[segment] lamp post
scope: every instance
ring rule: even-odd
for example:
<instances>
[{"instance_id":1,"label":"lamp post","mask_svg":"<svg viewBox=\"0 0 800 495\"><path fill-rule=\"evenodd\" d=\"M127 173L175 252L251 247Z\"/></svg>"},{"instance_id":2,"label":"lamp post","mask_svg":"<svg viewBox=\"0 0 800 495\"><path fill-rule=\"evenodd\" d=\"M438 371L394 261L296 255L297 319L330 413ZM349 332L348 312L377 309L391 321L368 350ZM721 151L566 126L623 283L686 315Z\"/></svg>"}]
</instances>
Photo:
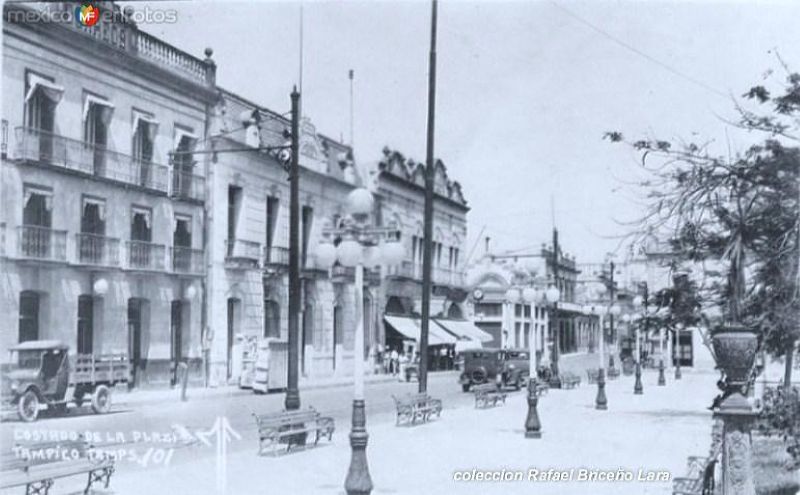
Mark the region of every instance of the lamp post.
<instances>
[{"instance_id":1,"label":"lamp post","mask_svg":"<svg viewBox=\"0 0 800 495\"><path fill-rule=\"evenodd\" d=\"M287 410L295 410L300 408L300 400L298 384L299 372L299 356L298 341L301 288L300 272L299 209L299 129L300 107L300 94L295 88L291 94L292 111L291 128L291 159L289 171L290 191L290 217L288 286L289 291L288 306L288 365L287 388L284 405Z\"/></svg>"},{"instance_id":2,"label":"lamp post","mask_svg":"<svg viewBox=\"0 0 800 495\"><path fill-rule=\"evenodd\" d=\"M643 395L643 387L641 379L641 345L640 326L637 322L636 329L636 350L635 373L635 377L634 394L639 395ZM645 326L645 337L647 334L647 322L648 318L647 313L648 308L647 293L647 286L644 285L645 294L644 298L641 296L636 296L633 301L634 307L643 307L642 319Z\"/></svg>"},{"instance_id":3,"label":"lamp post","mask_svg":"<svg viewBox=\"0 0 800 495\"><path fill-rule=\"evenodd\" d=\"M373 209L373 195L367 190L362 188L353 190L348 196L347 203L349 217L344 219L341 227L323 229L323 238L330 240L339 238L339 244L335 248L332 242L323 242L316 250L316 261L321 266L332 266L337 260L341 265L355 267L355 289L356 323L354 351L354 394L351 432L349 437L351 448L351 461L345 481L345 490L348 495L368 495L373 488L366 455L366 448L368 441L364 395L364 324L363 291L365 248L382 245L380 255L384 266L397 264L404 258L405 252L403 247L398 241L400 232L396 229L369 226L368 222ZM371 262L377 265L380 260L373 258Z\"/></svg>"},{"instance_id":4,"label":"lamp post","mask_svg":"<svg viewBox=\"0 0 800 495\"><path fill-rule=\"evenodd\" d=\"M536 365L535 361L536 343L536 333L531 322L529 328L528 341L529 347L529 365L528 398L527 396L528 409L525 421L525 438L541 438L541 425L537 410L538 400L538 393L535 382L535 373ZM507 289L505 300L511 305L510 320L513 328L514 319L513 305L521 301L524 304L530 304L534 303L539 299L539 295L536 290L531 287L527 287L522 289L514 288Z\"/></svg>"},{"instance_id":5,"label":"lamp post","mask_svg":"<svg viewBox=\"0 0 800 495\"><path fill-rule=\"evenodd\" d=\"M551 378L551 384L559 388L561 383L559 378L558 361L559 331L556 320L557 309L557 305L561 295L559 289L555 286L551 286L545 291L544 295L545 301L548 305L548 322L551 329L550 333L553 337L553 353L551 365L553 375Z\"/></svg>"}]
</instances>

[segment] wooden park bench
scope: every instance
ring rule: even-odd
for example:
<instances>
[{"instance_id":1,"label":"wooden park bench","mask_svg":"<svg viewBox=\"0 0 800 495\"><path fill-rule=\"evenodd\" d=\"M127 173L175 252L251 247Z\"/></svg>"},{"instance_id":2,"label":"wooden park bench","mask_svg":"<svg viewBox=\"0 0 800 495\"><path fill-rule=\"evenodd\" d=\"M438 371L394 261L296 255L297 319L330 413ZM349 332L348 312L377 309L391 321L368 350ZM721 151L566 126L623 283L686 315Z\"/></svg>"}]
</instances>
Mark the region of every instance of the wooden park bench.
<instances>
[{"instance_id":1,"label":"wooden park bench","mask_svg":"<svg viewBox=\"0 0 800 495\"><path fill-rule=\"evenodd\" d=\"M424 393L410 394L402 396L391 395L396 405L397 412L396 425L403 423L410 424L416 424L418 420L423 423L429 421L434 415L438 418L440 416L442 408L442 401L431 397Z\"/></svg>"},{"instance_id":2,"label":"wooden park bench","mask_svg":"<svg viewBox=\"0 0 800 495\"><path fill-rule=\"evenodd\" d=\"M506 397L506 393L498 389L496 385L491 383L484 384L473 386L473 390L475 398L475 408L484 408L497 406L500 403L505 404Z\"/></svg>"},{"instance_id":3,"label":"wooden park bench","mask_svg":"<svg viewBox=\"0 0 800 495\"><path fill-rule=\"evenodd\" d=\"M567 372L561 373L561 380L562 388L567 389L573 389L580 385L582 379L577 375Z\"/></svg>"},{"instance_id":4,"label":"wooden park bench","mask_svg":"<svg viewBox=\"0 0 800 495\"><path fill-rule=\"evenodd\" d=\"M16 446L10 451L3 453L0 462L0 490L24 486L26 495L46 495L57 479L80 475L87 475L87 484L83 494L89 494L94 483L102 483L107 490L114 468L114 459L110 456L97 452L82 439L68 441L46 442Z\"/></svg>"},{"instance_id":5,"label":"wooden park bench","mask_svg":"<svg viewBox=\"0 0 800 495\"><path fill-rule=\"evenodd\" d=\"M276 454L278 446L286 442L286 453L290 450L293 445L305 445L308 434L315 433L314 445L318 444L320 438L327 437L330 442L335 428L334 418L323 416L311 407L305 410L287 411L264 414L254 414L258 428L259 446L258 454L261 455L268 446L272 446L272 455Z\"/></svg>"},{"instance_id":6,"label":"wooden park bench","mask_svg":"<svg viewBox=\"0 0 800 495\"><path fill-rule=\"evenodd\" d=\"M599 370L595 369L588 369L586 370L587 376L587 382L590 384L596 384L599 378Z\"/></svg>"}]
</instances>

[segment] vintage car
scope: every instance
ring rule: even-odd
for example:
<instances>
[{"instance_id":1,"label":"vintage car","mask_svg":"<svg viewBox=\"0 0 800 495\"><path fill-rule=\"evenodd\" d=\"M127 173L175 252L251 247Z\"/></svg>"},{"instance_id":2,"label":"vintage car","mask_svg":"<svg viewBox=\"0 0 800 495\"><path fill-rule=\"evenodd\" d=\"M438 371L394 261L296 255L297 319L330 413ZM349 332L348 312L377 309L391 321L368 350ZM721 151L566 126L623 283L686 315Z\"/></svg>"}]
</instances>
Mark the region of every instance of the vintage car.
<instances>
[{"instance_id":1,"label":"vintage car","mask_svg":"<svg viewBox=\"0 0 800 495\"><path fill-rule=\"evenodd\" d=\"M497 349L486 348L463 351L464 362L463 369L459 379L463 391L468 392L472 385L495 382L499 382L500 386L511 386L518 391L529 377L529 355L527 349Z\"/></svg>"},{"instance_id":2,"label":"vintage car","mask_svg":"<svg viewBox=\"0 0 800 495\"><path fill-rule=\"evenodd\" d=\"M77 355L71 366L67 345L55 340L25 341L9 348L10 361L2 365L2 387L0 395L4 411L15 410L21 420L28 422L35 421L42 406L60 412L65 412L68 404L73 403L80 408L87 395L91 401L91 406L95 413L107 413L111 408L111 389L115 384L128 382L130 374L129 362L125 354L100 356L88 355Z\"/></svg>"}]
</instances>

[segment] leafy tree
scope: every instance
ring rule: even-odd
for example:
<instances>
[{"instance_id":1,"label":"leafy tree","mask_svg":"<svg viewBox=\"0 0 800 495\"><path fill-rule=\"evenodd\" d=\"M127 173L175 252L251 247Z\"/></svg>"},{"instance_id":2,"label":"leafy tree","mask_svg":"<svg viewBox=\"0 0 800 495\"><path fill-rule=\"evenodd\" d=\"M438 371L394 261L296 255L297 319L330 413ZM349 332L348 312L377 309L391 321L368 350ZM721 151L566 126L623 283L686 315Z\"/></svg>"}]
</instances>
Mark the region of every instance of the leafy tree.
<instances>
[{"instance_id":1,"label":"leafy tree","mask_svg":"<svg viewBox=\"0 0 800 495\"><path fill-rule=\"evenodd\" d=\"M786 356L785 385L789 386L795 345L800 335L798 284L800 270L800 136L800 74L787 71L787 77L776 97L763 86L752 87L744 96L766 111L763 115L747 110L735 102L740 118L738 127L766 134L760 142L733 156L720 156L710 153L708 144L680 143L654 139L627 141L619 131L606 133L605 138L613 142L625 142L641 153L643 167L650 175L641 185L647 192L647 209L637 224L637 233L654 233L669 242L676 257L685 261L724 260L727 266L723 283L712 284L712 295L704 303L723 303L722 320L732 323L749 325L761 331L762 342L773 356Z\"/></svg>"}]
</instances>

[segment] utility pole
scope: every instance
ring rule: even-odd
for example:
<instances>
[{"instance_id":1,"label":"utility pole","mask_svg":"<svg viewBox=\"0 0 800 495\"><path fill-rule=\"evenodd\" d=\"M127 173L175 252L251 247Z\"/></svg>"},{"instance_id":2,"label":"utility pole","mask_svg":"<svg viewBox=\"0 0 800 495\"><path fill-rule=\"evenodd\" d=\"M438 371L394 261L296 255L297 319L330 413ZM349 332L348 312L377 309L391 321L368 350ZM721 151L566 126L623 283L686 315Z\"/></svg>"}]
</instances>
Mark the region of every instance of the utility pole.
<instances>
[{"instance_id":1,"label":"utility pole","mask_svg":"<svg viewBox=\"0 0 800 495\"><path fill-rule=\"evenodd\" d=\"M429 59L428 103L426 160L424 218L423 269L422 304L422 313L420 343L419 383L419 393L427 392L428 350L428 341L430 321L430 311L432 280L432 247L433 225L434 177L434 134L435 112L436 56L437 0L432 0L431 31L431 39Z\"/></svg>"},{"instance_id":2,"label":"utility pole","mask_svg":"<svg viewBox=\"0 0 800 495\"><path fill-rule=\"evenodd\" d=\"M558 303L554 302L552 311L551 324L553 327L553 359L552 366L553 376L552 380L557 387L560 388L559 368L558 364L560 352L560 336L558 316ZM559 270L559 255L558 232L554 225L553 232L553 240L552 269L554 285L559 290L558 278ZM564 298L566 294L562 294L561 297Z\"/></svg>"},{"instance_id":3,"label":"utility pole","mask_svg":"<svg viewBox=\"0 0 800 495\"><path fill-rule=\"evenodd\" d=\"M291 161L289 174L290 188L290 221L289 244L289 302L288 325L288 367L287 390L285 400L285 410L291 410L300 409L300 399L298 385L299 364L298 341L299 319L301 288L300 272L299 211L299 130L300 108L300 94L295 86L291 95L292 112L291 129Z\"/></svg>"}]
</instances>

